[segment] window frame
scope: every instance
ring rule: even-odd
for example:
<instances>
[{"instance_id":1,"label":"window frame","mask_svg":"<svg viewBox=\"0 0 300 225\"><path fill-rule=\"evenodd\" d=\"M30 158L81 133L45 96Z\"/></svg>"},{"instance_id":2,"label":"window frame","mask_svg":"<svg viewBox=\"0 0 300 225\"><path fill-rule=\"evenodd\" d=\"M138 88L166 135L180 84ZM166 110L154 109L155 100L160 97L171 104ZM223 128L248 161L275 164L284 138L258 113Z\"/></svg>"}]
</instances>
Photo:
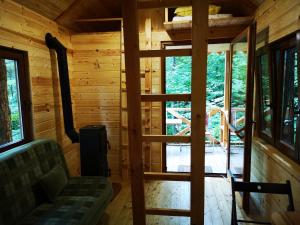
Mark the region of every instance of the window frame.
<instances>
[{"instance_id":1,"label":"window frame","mask_svg":"<svg viewBox=\"0 0 300 225\"><path fill-rule=\"evenodd\" d=\"M256 51L256 60L257 64L256 68L257 80L257 99L256 103L258 104L257 110L258 128L257 132L259 137L276 147L278 150L290 158L299 163L300 163L300 118L297 119L296 136L296 142L294 148L288 144L281 140L282 116L282 109L284 89L284 73L283 69L284 61L284 52L291 48L296 47L298 54L298 75L297 73L299 83L300 81L300 29ZM269 68L271 91L271 97L273 111L272 114L272 137L265 134L262 130L262 102L261 75L258 61L258 57L267 52L269 61ZM276 55L279 50L279 66L277 63ZM298 90L299 94L300 96L300 90ZM300 89L300 86L297 88Z\"/></svg>"},{"instance_id":2,"label":"window frame","mask_svg":"<svg viewBox=\"0 0 300 225\"><path fill-rule=\"evenodd\" d=\"M272 61L270 52L271 52L269 47L268 46L264 46L256 51L256 68L257 80L256 78L257 86L257 95L258 101L257 99L258 107L257 106L258 114L258 118L257 122L258 130L259 137L260 137L268 141L269 143L274 144L275 139L274 130L275 132L274 118L276 113L274 113L274 96L275 98L274 91L274 84L276 84L276 82L274 82L274 77L272 69ZM268 133L264 130L263 123L263 106L262 101L263 103L262 77L260 63L260 59L263 55L267 55L268 59L268 69L269 81L270 97L271 119L271 131L272 132Z\"/></svg>"},{"instance_id":3,"label":"window frame","mask_svg":"<svg viewBox=\"0 0 300 225\"><path fill-rule=\"evenodd\" d=\"M0 45L0 57L6 59L15 60L17 63L18 75L17 73L18 79L18 83L20 103L21 112L22 124L23 139L14 142L10 142L6 144L0 146L0 153L29 142L33 139L32 111L31 92L29 72L28 53L24 51L6 47Z\"/></svg>"},{"instance_id":4,"label":"window frame","mask_svg":"<svg viewBox=\"0 0 300 225\"><path fill-rule=\"evenodd\" d=\"M281 140L281 129L282 119L281 115L282 115L283 93L284 89L283 85L284 85L283 67L284 61L283 59L284 55L284 51L291 48L296 46L299 55L299 50L296 38L292 36L289 38L284 39L275 45L274 46L274 51L272 51L272 58L273 63L272 67L274 71L274 73L276 72L278 88L277 86L278 91L277 100L278 103L276 107L277 116L276 123L276 127L275 146L280 149L283 153L296 160L299 161L299 157L298 157L300 149L298 148L299 144L296 137L296 139L295 148L292 148L292 147ZM280 58L279 71L275 71L276 63L276 51L280 50ZM300 128L298 122L297 124L296 133L298 133ZM298 58L298 65L299 63L299 56ZM298 78L299 76L299 69L298 71Z\"/></svg>"}]
</instances>

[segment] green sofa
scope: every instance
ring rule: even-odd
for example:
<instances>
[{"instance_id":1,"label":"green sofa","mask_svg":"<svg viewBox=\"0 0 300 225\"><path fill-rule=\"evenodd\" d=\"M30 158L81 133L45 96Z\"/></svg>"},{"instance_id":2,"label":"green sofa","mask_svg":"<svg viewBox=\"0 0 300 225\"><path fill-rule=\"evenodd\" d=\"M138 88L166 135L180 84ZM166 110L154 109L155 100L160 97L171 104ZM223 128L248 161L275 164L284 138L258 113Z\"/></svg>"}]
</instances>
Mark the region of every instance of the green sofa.
<instances>
[{"instance_id":1,"label":"green sofa","mask_svg":"<svg viewBox=\"0 0 300 225\"><path fill-rule=\"evenodd\" d=\"M112 187L110 182L104 177L70 177L61 148L58 144L50 140L38 140L10 150L0 154L0 225L29 225L33 224L44 225L97 225L112 197ZM63 187L58 190L54 198L49 198L48 187L57 186ZM50 185L43 186L43 179L47 181L50 173Z\"/></svg>"}]
</instances>

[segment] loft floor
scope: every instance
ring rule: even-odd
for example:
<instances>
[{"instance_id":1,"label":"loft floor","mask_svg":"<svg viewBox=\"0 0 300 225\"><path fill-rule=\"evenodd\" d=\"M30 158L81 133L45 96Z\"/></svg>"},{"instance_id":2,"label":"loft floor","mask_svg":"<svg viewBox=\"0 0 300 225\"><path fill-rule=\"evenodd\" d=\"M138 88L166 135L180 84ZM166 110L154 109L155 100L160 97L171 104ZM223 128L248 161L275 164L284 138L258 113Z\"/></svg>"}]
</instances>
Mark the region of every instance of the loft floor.
<instances>
[{"instance_id":1,"label":"loft floor","mask_svg":"<svg viewBox=\"0 0 300 225\"><path fill-rule=\"evenodd\" d=\"M230 225L231 217L231 188L229 179L225 178L211 178L207 177L205 180L205 225ZM152 181L145 183L146 207L152 207L188 209L190 200L190 182ZM121 191L111 204L109 206L106 211L107 214L105 220L104 225L132 225L131 198L130 187L130 183L123 183ZM148 216L147 217L147 225L190 225L190 219L183 217ZM246 216L238 206L238 218L246 218Z\"/></svg>"}]
</instances>

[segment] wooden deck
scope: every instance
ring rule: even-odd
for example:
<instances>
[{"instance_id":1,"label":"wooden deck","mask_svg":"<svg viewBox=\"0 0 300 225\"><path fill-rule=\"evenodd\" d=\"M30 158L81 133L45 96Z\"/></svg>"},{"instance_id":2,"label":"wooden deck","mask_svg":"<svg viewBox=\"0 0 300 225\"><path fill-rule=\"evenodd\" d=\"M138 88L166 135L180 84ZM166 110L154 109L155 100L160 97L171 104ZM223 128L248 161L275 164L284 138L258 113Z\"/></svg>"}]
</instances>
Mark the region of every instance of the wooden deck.
<instances>
[{"instance_id":1,"label":"wooden deck","mask_svg":"<svg viewBox=\"0 0 300 225\"><path fill-rule=\"evenodd\" d=\"M230 225L231 217L231 188L229 179L225 178L205 178L205 225ZM189 209L190 197L190 182L157 181L145 182L146 207L155 207ZM132 225L131 199L130 186L128 183L123 183L121 192L118 195L106 210L106 214L103 225ZM182 217L152 216L147 216L147 225L190 225L190 218ZM238 218L246 218L246 216L237 206L238 212Z\"/></svg>"},{"instance_id":2,"label":"wooden deck","mask_svg":"<svg viewBox=\"0 0 300 225\"><path fill-rule=\"evenodd\" d=\"M186 144L179 145L173 144L167 144L167 172L190 172L190 146ZM222 147L218 145L214 146L205 146L205 161L206 173L226 173L227 163L227 154L226 150ZM243 157L242 150L239 151L238 147L234 147L232 151L235 152L231 154L231 163L233 164L233 168L237 168L237 170L242 167Z\"/></svg>"}]
</instances>

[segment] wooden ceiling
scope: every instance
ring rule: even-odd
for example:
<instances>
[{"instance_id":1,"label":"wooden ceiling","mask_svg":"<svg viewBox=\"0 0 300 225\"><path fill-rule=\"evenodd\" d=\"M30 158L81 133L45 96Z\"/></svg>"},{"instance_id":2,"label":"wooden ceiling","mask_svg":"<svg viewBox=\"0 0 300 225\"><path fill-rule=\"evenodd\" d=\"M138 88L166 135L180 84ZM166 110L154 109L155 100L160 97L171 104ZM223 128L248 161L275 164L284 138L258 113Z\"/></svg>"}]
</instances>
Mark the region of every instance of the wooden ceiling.
<instances>
[{"instance_id":1,"label":"wooden ceiling","mask_svg":"<svg viewBox=\"0 0 300 225\"><path fill-rule=\"evenodd\" d=\"M76 0L13 0L16 2L48 18L52 20L54 20L72 5Z\"/></svg>"},{"instance_id":2,"label":"wooden ceiling","mask_svg":"<svg viewBox=\"0 0 300 225\"><path fill-rule=\"evenodd\" d=\"M37 0L13 0L16 2L50 19L55 21L64 26L76 32L95 32L104 31L119 30L121 22L118 18L122 18L121 8L122 0ZM249 16L253 15L258 7L264 0L210 0L210 3L222 6L221 13L230 13L236 16ZM116 18L112 21L105 21L106 18ZM87 19L99 19L97 20L87 22Z\"/></svg>"}]
</instances>

